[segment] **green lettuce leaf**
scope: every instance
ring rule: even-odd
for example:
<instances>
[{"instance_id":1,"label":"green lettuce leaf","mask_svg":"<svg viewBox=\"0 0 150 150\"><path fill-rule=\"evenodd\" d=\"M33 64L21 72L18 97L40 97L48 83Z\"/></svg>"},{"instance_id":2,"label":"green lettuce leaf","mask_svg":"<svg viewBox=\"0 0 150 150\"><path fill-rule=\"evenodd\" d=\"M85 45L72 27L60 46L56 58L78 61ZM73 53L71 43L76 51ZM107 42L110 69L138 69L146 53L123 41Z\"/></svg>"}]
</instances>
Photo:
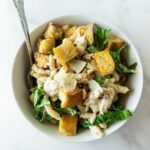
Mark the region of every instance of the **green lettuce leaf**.
<instances>
[{"instance_id":1,"label":"green lettuce leaf","mask_svg":"<svg viewBox=\"0 0 150 150\"><path fill-rule=\"evenodd\" d=\"M59 122L58 121L51 117L46 111L43 107L39 107L41 108L35 108L35 116L37 120L40 120L38 121L42 123L49 122L49 121L55 124Z\"/></svg>"},{"instance_id":2,"label":"green lettuce leaf","mask_svg":"<svg viewBox=\"0 0 150 150\"><path fill-rule=\"evenodd\" d=\"M50 101L45 97L43 97L40 102L36 107L37 108L43 107L44 106L50 104Z\"/></svg>"},{"instance_id":3,"label":"green lettuce leaf","mask_svg":"<svg viewBox=\"0 0 150 150\"><path fill-rule=\"evenodd\" d=\"M99 76L101 75L96 74L94 78L95 81L99 83L99 84L101 87L104 83L106 78L104 77Z\"/></svg>"},{"instance_id":4,"label":"green lettuce leaf","mask_svg":"<svg viewBox=\"0 0 150 150\"><path fill-rule=\"evenodd\" d=\"M34 107L36 107L41 104L41 100L43 99L44 93L45 93L43 89L39 88L37 88L34 92Z\"/></svg>"},{"instance_id":5,"label":"green lettuce leaf","mask_svg":"<svg viewBox=\"0 0 150 150\"><path fill-rule=\"evenodd\" d=\"M128 47L126 44L124 45L119 49L116 51L111 52L111 54L115 62L116 68L119 73L127 75L134 73L137 65L137 63L133 63L133 64L129 66L125 66L121 61L121 56L122 52Z\"/></svg>"},{"instance_id":6,"label":"green lettuce leaf","mask_svg":"<svg viewBox=\"0 0 150 150\"><path fill-rule=\"evenodd\" d=\"M53 50L50 50L50 55L54 56L55 54Z\"/></svg>"},{"instance_id":7,"label":"green lettuce leaf","mask_svg":"<svg viewBox=\"0 0 150 150\"><path fill-rule=\"evenodd\" d=\"M111 31L112 30L104 28L98 27L97 26L96 32L94 36L95 43L96 47L100 50L103 50L105 41L107 40Z\"/></svg>"},{"instance_id":8,"label":"green lettuce leaf","mask_svg":"<svg viewBox=\"0 0 150 150\"><path fill-rule=\"evenodd\" d=\"M30 90L34 96L34 105L35 115L36 119L40 121L42 123L50 121L53 123L57 123L57 120L56 120L49 115L46 111L44 107L46 105L50 104L49 98L48 100L45 96L45 93L43 89L41 88L33 87L35 88L33 88Z\"/></svg>"},{"instance_id":9,"label":"green lettuce leaf","mask_svg":"<svg viewBox=\"0 0 150 150\"><path fill-rule=\"evenodd\" d=\"M89 128L92 124L88 121L90 120L86 119L80 118L78 121L78 127L83 128Z\"/></svg>"},{"instance_id":10,"label":"green lettuce leaf","mask_svg":"<svg viewBox=\"0 0 150 150\"><path fill-rule=\"evenodd\" d=\"M74 108L67 108L63 111L66 111L64 112L71 115L72 116L76 115L77 114L77 110L74 106Z\"/></svg>"},{"instance_id":11,"label":"green lettuce leaf","mask_svg":"<svg viewBox=\"0 0 150 150\"><path fill-rule=\"evenodd\" d=\"M84 128L88 128L92 125L98 125L102 123L110 123L118 121L125 120L132 116L132 114L129 110L125 109L124 110L110 111L107 112L102 115L98 115L95 120L94 124L91 124L88 119L86 119L80 118L79 121L79 127Z\"/></svg>"},{"instance_id":12,"label":"green lettuce leaf","mask_svg":"<svg viewBox=\"0 0 150 150\"><path fill-rule=\"evenodd\" d=\"M51 104L52 108L58 112L61 116L65 114L69 114L73 116L77 114L78 112L78 111L77 107L69 108L61 108L61 102L62 101L58 100L55 102L51 102Z\"/></svg>"},{"instance_id":13,"label":"green lettuce leaf","mask_svg":"<svg viewBox=\"0 0 150 150\"><path fill-rule=\"evenodd\" d=\"M124 109L126 110L122 110L111 112L109 112L109 111L105 113L102 115L100 115L96 117L95 124L106 123L111 123L117 121L125 120L132 116L132 113L128 110Z\"/></svg>"},{"instance_id":14,"label":"green lettuce leaf","mask_svg":"<svg viewBox=\"0 0 150 150\"><path fill-rule=\"evenodd\" d=\"M125 109L124 106L123 106L117 101L113 103L111 109L113 111L120 111Z\"/></svg>"},{"instance_id":15,"label":"green lettuce leaf","mask_svg":"<svg viewBox=\"0 0 150 150\"><path fill-rule=\"evenodd\" d=\"M109 36L109 35L111 31L112 30L100 27L97 27L95 32L94 35L94 44L89 46L87 49L87 50L89 53L93 53L98 51L102 51L104 49L104 45Z\"/></svg>"},{"instance_id":16,"label":"green lettuce leaf","mask_svg":"<svg viewBox=\"0 0 150 150\"><path fill-rule=\"evenodd\" d=\"M98 51L98 48L95 47L97 46L91 45L87 48L87 50L89 53L93 53Z\"/></svg>"}]
</instances>

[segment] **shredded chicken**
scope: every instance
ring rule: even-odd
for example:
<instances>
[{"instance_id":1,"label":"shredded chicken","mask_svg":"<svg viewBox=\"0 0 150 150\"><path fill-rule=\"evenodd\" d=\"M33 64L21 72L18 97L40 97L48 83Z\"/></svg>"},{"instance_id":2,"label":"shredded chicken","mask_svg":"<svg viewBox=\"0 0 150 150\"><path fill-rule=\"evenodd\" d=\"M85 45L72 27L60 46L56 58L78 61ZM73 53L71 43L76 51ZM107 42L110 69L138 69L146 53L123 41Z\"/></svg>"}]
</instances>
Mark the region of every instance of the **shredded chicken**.
<instances>
[{"instance_id":1,"label":"shredded chicken","mask_svg":"<svg viewBox=\"0 0 150 150\"><path fill-rule=\"evenodd\" d=\"M103 129L106 129L107 128L107 124L106 123L103 123L99 124L99 127Z\"/></svg>"},{"instance_id":2,"label":"shredded chicken","mask_svg":"<svg viewBox=\"0 0 150 150\"><path fill-rule=\"evenodd\" d=\"M96 118L96 114L92 113L94 114L90 113L81 113L80 116L80 118L88 119L89 120L91 124L93 124Z\"/></svg>"},{"instance_id":3,"label":"shredded chicken","mask_svg":"<svg viewBox=\"0 0 150 150\"><path fill-rule=\"evenodd\" d=\"M115 93L114 89L109 87L110 88L104 89L103 93L104 95L102 99L100 101L98 105L99 105L99 110L100 114L102 114L108 110L111 106L114 99Z\"/></svg>"},{"instance_id":4,"label":"shredded chicken","mask_svg":"<svg viewBox=\"0 0 150 150\"><path fill-rule=\"evenodd\" d=\"M42 78L38 78L37 81L38 88L45 86L44 85L44 84L48 78L49 77L40 77Z\"/></svg>"},{"instance_id":5,"label":"shredded chicken","mask_svg":"<svg viewBox=\"0 0 150 150\"><path fill-rule=\"evenodd\" d=\"M80 55L84 54L85 52L85 50L87 46L87 41L85 36L81 36L78 34L74 42L74 43L79 51Z\"/></svg>"},{"instance_id":6,"label":"shredded chicken","mask_svg":"<svg viewBox=\"0 0 150 150\"><path fill-rule=\"evenodd\" d=\"M91 63L88 63L87 66L87 74L90 74L94 72L95 70L95 69Z\"/></svg>"},{"instance_id":7,"label":"shredded chicken","mask_svg":"<svg viewBox=\"0 0 150 150\"><path fill-rule=\"evenodd\" d=\"M113 74L113 79L114 77L116 81L119 81L119 74L115 71Z\"/></svg>"},{"instance_id":8,"label":"shredded chicken","mask_svg":"<svg viewBox=\"0 0 150 150\"><path fill-rule=\"evenodd\" d=\"M87 93L85 89L82 90L83 100L87 97Z\"/></svg>"},{"instance_id":9,"label":"shredded chicken","mask_svg":"<svg viewBox=\"0 0 150 150\"><path fill-rule=\"evenodd\" d=\"M87 112L86 109L86 107L81 104L78 104L77 106L80 112L82 113Z\"/></svg>"},{"instance_id":10,"label":"shredded chicken","mask_svg":"<svg viewBox=\"0 0 150 150\"><path fill-rule=\"evenodd\" d=\"M91 132L94 136L96 136L100 137L100 138L104 136L104 134L102 130L97 126L91 126L89 127Z\"/></svg>"},{"instance_id":11,"label":"shredded chicken","mask_svg":"<svg viewBox=\"0 0 150 150\"><path fill-rule=\"evenodd\" d=\"M116 92L116 93L120 93L125 94L129 91L129 88L125 86L119 85L118 84L108 83L108 86L113 88Z\"/></svg>"},{"instance_id":12,"label":"shredded chicken","mask_svg":"<svg viewBox=\"0 0 150 150\"><path fill-rule=\"evenodd\" d=\"M74 75L74 77L77 81L79 83L87 83L88 81L88 79L87 74L83 73L79 73L81 74L72 74L73 77Z\"/></svg>"}]
</instances>

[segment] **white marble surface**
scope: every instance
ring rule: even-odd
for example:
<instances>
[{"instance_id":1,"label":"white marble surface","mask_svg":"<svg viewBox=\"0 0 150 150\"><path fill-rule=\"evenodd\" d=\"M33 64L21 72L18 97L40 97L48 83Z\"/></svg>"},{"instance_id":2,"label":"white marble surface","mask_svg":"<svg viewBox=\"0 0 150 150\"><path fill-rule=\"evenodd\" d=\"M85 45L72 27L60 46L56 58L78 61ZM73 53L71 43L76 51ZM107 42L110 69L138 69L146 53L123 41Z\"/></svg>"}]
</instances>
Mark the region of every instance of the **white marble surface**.
<instances>
[{"instance_id":1,"label":"white marble surface","mask_svg":"<svg viewBox=\"0 0 150 150\"><path fill-rule=\"evenodd\" d=\"M1 93L0 104L0 150L46 150L51 149L55 150L59 149L64 150L70 149L75 150L80 150L84 149L89 150L98 150L102 149L109 150L150 150L150 74L150 4L150 0L77 0L25 0L25 5L29 26L31 30L35 28L41 23L54 17L66 14L72 14L81 13L83 14L92 12L92 14L96 14L121 28L134 43L141 57L144 69L144 80L145 82L142 97L139 105L132 119L127 124L114 134L100 140L89 143L83 143L77 144L60 142L47 137L35 129L23 118L14 101L11 85L11 73L12 65L15 55L20 44L24 39L15 8L14 8L11 0L0 0L0 67L1 71L0 76L0 89Z\"/></svg>"}]
</instances>

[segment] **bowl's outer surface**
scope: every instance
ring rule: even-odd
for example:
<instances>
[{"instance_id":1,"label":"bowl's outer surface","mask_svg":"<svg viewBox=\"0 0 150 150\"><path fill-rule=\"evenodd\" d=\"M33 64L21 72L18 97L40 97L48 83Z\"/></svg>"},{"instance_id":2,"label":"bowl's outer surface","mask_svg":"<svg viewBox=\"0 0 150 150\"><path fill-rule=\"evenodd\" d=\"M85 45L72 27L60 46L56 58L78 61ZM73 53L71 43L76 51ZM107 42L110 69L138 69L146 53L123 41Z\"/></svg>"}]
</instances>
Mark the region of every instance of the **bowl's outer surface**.
<instances>
[{"instance_id":1,"label":"bowl's outer surface","mask_svg":"<svg viewBox=\"0 0 150 150\"><path fill-rule=\"evenodd\" d=\"M49 125L42 124L37 121L34 116L33 108L28 100L29 99L28 90L26 85L26 81L27 73L29 70L29 62L28 55L26 51L26 47L24 42L23 42L16 56L13 67L12 74L12 84L15 97L18 106L25 117L33 126L37 128L41 131L49 136L65 141L70 142L85 142L94 140L99 138L92 135L91 134L89 130L82 131L80 132L75 136L70 137L61 135L58 131L58 127L53 125ZM143 84L143 72L141 62L136 50L134 46L124 33L121 32L118 28L111 24L101 19L97 16L93 17L78 15L70 15L68 16L59 17L50 21L61 25L67 24L78 25L86 24L90 22L94 22L100 26L112 29L112 33L113 33L122 38L130 45L129 58L130 62L137 62L138 64L137 69L137 73L131 76L129 79L127 84L131 90L127 96L123 97L124 100L127 108L133 112L134 112L139 102L141 95ZM47 22L35 29L31 34L31 40L34 46L35 51L36 49L36 41L38 37L42 35L42 34L46 28L48 22ZM115 123L108 128L106 132L106 135L108 135L120 128L126 121L123 121Z\"/></svg>"}]
</instances>

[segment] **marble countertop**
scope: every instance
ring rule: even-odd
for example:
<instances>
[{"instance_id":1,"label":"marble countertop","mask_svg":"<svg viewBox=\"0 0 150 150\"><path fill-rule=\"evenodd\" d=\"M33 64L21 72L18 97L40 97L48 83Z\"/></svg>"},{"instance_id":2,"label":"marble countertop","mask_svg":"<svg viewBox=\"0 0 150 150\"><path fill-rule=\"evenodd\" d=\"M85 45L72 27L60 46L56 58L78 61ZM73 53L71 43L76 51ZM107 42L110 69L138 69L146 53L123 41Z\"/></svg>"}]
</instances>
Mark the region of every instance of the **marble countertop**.
<instances>
[{"instance_id":1,"label":"marble countertop","mask_svg":"<svg viewBox=\"0 0 150 150\"><path fill-rule=\"evenodd\" d=\"M0 0L0 19L1 17L0 26L0 53L1 83L0 89L1 93L0 104L1 105L0 112L1 115L0 120L0 149L5 150L46 150L50 149L57 150L59 149L64 150L70 149L75 150L80 150L84 149L89 150L97 150L101 149L110 150L150 150L150 41L150 0L86 0L63 0L59 1L53 0L25 0L25 6L30 30L32 30L45 21L55 17L67 14L92 14L96 14L118 26L134 43L141 58L144 70L144 87L141 100L133 118L129 120L127 124L118 131L111 135L100 140L88 143L80 143L76 144L70 143L64 143L47 137L35 129L23 118L14 101L11 84L11 74L12 64L17 50L24 38L17 14L12 2L12 0Z\"/></svg>"}]
</instances>

